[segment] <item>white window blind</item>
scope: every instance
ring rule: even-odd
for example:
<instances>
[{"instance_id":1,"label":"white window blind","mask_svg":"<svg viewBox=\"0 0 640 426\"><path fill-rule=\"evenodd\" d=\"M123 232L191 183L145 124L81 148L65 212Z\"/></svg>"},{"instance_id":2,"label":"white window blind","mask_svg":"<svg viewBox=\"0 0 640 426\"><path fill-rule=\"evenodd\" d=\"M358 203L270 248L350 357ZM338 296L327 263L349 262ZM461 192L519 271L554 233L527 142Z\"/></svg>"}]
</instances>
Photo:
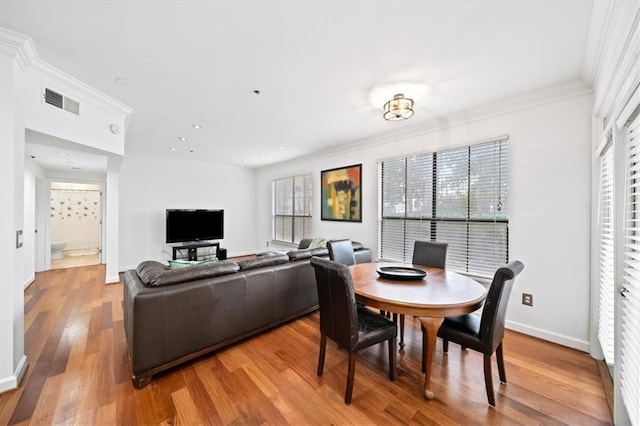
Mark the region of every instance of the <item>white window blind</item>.
<instances>
[{"instance_id":1,"label":"white window blind","mask_svg":"<svg viewBox=\"0 0 640 426\"><path fill-rule=\"evenodd\" d=\"M448 243L447 267L453 270L480 276L491 277L497 268L508 262L508 139L409 157L384 160L379 164L379 177L381 200L381 208L379 226L379 246L382 259L412 262L414 240L428 240Z\"/></svg>"},{"instance_id":2,"label":"white window blind","mask_svg":"<svg viewBox=\"0 0 640 426\"><path fill-rule=\"evenodd\" d=\"M312 174L306 174L279 179L272 182L273 210L273 227L272 238L277 241L292 243L298 243L301 239L306 238L311 236L312 204Z\"/></svg>"},{"instance_id":3,"label":"white window blind","mask_svg":"<svg viewBox=\"0 0 640 426\"><path fill-rule=\"evenodd\" d=\"M598 226L599 232L599 260L598 265L599 269L598 276L599 297L598 320L598 336L606 362L610 364L614 364L614 294L615 290L614 279L614 160L612 143L609 143L600 156L600 180Z\"/></svg>"},{"instance_id":4,"label":"white window blind","mask_svg":"<svg viewBox=\"0 0 640 426\"><path fill-rule=\"evenodd\" d=\"M624 246L623 295L621 306L620 345L620 381L622 398L632 424L636 425L640 424L640 285L640 138L638 134L640 127L640 118L636 118L627 130L626 153L625 213L624 226L625 242Z\"/></svg>"}]
</instances>

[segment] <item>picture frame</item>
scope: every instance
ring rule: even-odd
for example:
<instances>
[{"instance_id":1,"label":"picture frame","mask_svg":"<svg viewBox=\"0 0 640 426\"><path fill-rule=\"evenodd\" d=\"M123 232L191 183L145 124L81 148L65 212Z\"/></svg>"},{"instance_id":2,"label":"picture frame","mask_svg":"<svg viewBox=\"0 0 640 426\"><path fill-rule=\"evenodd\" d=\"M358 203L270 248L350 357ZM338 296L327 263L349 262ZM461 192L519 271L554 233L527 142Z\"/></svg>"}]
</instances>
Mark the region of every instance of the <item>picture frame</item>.
<instances>
[{"instance_id":1,"label":"picture frame","mask_svg":"<svg viewBox=\"0 0 640 426\"><path fill-rule=\"evenodd\" d=\"M356 164L347 166L331 169L321 171L321 220L332 221L357 222L362 222L362 195L361 180L362 164Z\"/></svg>"}]
</instances>

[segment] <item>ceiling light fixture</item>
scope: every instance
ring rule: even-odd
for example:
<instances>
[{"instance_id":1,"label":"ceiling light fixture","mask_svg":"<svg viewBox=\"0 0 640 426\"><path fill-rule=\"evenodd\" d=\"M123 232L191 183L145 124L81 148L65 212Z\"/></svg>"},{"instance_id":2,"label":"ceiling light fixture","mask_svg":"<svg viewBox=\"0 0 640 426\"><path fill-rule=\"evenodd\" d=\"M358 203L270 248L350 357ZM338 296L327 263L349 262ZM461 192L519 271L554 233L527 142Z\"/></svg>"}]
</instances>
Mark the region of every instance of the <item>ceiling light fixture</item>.
<instances>
[{"instance_id":1,"label":"ceiling light fixture","mask_svg":"<svg viewBox=\"0 0 640 426\"><path fill-rule=\"evenodd\" d=\"M414 113L413 108L414 104L413 99L405 98L403 94L396 94L393 98L384 104L384 119L388 121L396 121L405 120L411 117Z\"/></svg>"},{"instance_id":2,"label":"ceiling light fixture","mask_svg":"<svg viewBox=\"0 0 640 426\"><path fill-rule=\"evenodd\" d=\"M193 124L192 127L195 129L201 129L202 127L202 126L197 124Z\"/></svg>"},{"instance_id":3,"label":"ceiling light fixture","mask_svg":"<svg viewBox=\"0 0 640 426\"><path fill-rule=\"evenodd\" d=\"M186 142L188 139L189 138L183 137L178 137L179 140L183 142Z\"/></svg>"}]
</instances>

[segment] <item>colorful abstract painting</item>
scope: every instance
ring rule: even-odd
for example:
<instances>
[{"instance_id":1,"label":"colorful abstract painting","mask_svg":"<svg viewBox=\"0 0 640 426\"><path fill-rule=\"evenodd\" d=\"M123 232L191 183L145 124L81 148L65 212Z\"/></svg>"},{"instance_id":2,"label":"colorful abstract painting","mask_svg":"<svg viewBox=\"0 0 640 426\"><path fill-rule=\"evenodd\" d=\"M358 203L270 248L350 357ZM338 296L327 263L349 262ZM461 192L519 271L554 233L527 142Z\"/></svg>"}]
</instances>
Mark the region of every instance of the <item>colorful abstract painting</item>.
<instances>
[{"instance_id":1,"label":"colorful abstract painting","mask_svg":"<svg viewBox=\"0 0 640 426\"><path fill-rule=\"evenodd\" d=\"M333 169L321 171L321 220L362 222L361 211L361 171L362 165L360 164Z\"/></svg>"}]
</instances>

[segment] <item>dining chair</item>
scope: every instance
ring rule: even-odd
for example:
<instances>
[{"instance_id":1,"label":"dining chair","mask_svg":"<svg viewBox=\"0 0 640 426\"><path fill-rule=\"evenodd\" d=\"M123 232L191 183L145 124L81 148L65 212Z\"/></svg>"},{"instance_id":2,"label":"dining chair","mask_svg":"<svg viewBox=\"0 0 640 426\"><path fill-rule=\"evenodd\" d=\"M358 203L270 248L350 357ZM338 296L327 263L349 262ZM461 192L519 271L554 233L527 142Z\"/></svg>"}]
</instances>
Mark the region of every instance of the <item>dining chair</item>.
<instances>
[{"instance_id":1,"label":"dining chair","mask_svg":"<svg viewBox=\"0 0 640 426\"><path fill-rule=\"evenodd\" d=\"M412 264L445 269L446 265L446 258L448 243L440 243L428 241L424 241L416 240L414 243L414 249L412 257ZM400 347L405 347L404 340L405 318L404 314L400 314L399 318L400 328Z\"/></svg>"},{"instance_id":2,"label":"dining chair","mask_svg":"<svg viewBox=\"0 0 640 426\"><path fill-rule=\"evenodd\" d=\"M396 360L395 353L397 326L385 317L366 308L357 306L355 296L351 274L348 267L333 261L317 257L312 257L311 264L315 270L316 282L318 292L320 315L320 332L321 336L317 375L322 377L324 366L327 337L336 342L340 348L346 349L349 353L347 382L345 394L345 404L351 404L355 373L355 364L357 351L388 340L389 364L389 379L394 381Z\"/></svg>"},{"instance_id":3,"label":"dining chair","mask_svg":"<svg viewBox=\"0 0 640 426\"><path fill-rule=\"evenodd\" d=\"M346 239L344 240L339 240L329 241L327 245L330 260L334 261L341 264L348 266L355 264L355 257L353 247L351 240Z\"/></svg>"},{"instance_id":4,"label":"dining chair","mask_svg":"<svg viewBox=\"0 0 640 426\"><path fill-rule=\"evenodd\" d=\"M485 384L488 401L491 406L495 406L495 398L493 386L491 367L491 356L495 351L497 360L500 381L506 384L506 377L503 356L503 343L505 318L508 302L515 278L524 268L523 263L516 260L498 269L495 274L485 301L481 316L470 314L446 318L439 329L438 334L443 340L443 351L445 355L448 351L448 345L449 341L460 344L463 348L468 348L480 352L484 355L484 368Z\"/></svg>"}]
</instances>

